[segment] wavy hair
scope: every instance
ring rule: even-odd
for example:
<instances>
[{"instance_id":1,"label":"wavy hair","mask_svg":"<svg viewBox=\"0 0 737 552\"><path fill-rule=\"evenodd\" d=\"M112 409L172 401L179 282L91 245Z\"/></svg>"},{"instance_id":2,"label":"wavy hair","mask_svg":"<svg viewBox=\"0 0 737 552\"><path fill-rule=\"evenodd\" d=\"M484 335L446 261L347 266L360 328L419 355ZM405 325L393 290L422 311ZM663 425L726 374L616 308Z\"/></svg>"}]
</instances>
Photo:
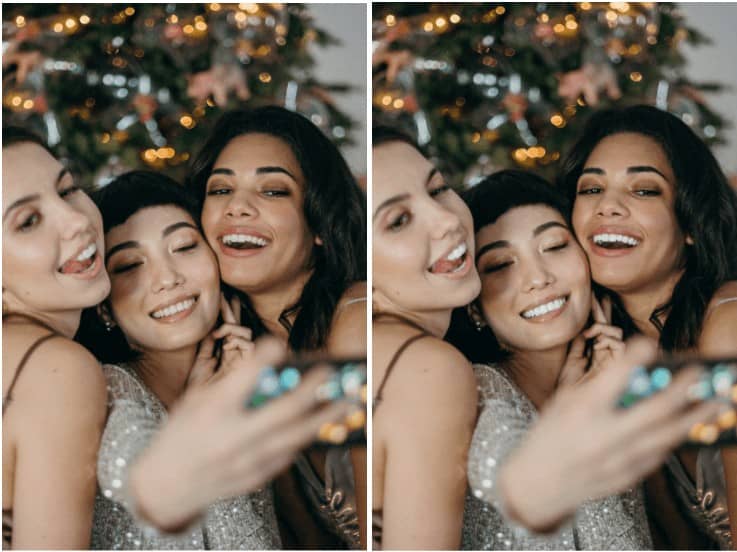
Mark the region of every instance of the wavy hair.
<instances>
[{"instance_id":1,"label":"wavy hair","mask_svg":"<svg viewBox=\"0 0 737 552\"><path fill-rule=\"evenodd\" d=\"M310 121L301 115L278 106L266 106L252 110L236 110L225 113L216 124L210 136L193 162L186 185L197 199L201 208L204 203L206 184L218 157L232 139L245 134L262 133L276 137L288 145L295 156L305 177L304 213L307 224L312 234L321 237L323 244L312 248L312 275L305 285L296 304L289 307L282 313L279 319L289 333L289 346L296 351L319 349L325 344L337 305L344 292L352 283L366 279L366 209L364 196L337 147ZM246 294L226 285L227 293L240 295L243 307L242 318L244 324L252 328L255 337L267 332ZM288 324L285 316L294 311L298 313L293 325Z\"/></svg>"},{"instance_id":2,"label":"wavy hair","mask_svg":"<svg viewBox=\"0 0 737 552\"><path fill-rule=\"evenodd\" d=\"M722 284L737 277L737 195L730 187L725 175L708 147L691 129L676 116L651 106L638 105L624 108L599 111L589 119L581 136L563 162L557 185L573 204L575 200L577 183L586 161L596 146L606 137L620 133L636 133L649 137L658 143L667 157L675 175L675 215L681 231L693 238L695 244L685 247L684 273L676 284L669 303L658 307L649 319L660 332L660 345L666 351L683 350L695 346L701 332L705 312L712 297ZM629 334L636 333L636 328L616 294L609 292L615 301L615 321ZM662 325L657 316L668 311L666 322Z\"/></svg>"}]
</instances>

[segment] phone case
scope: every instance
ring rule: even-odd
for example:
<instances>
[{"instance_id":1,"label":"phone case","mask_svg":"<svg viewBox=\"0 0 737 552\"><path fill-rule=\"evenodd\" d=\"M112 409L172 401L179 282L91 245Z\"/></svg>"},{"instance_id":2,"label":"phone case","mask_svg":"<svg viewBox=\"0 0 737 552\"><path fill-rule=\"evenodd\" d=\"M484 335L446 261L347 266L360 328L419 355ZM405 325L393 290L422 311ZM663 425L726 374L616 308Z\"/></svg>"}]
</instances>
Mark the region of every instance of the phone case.
<instances>
[{"instance_id":1,"label":"phone case","mask_svg":"<svg viewBox=\"0 0 737 552\"><path fill-rule=\"evenodd\" d=\"M708 400L721 402L725 407L716 420L695 424L691 429L686 446L699 446L737 444L737 358L716 360L674 359L659 362L647 367L639 367L633 371L626 389L619 399L619 406L627 408L667 387L676 373L686 366L699 365L703 367L700 380L688 389L689 398L695 402Z\"/></svg>"}]
</instances>

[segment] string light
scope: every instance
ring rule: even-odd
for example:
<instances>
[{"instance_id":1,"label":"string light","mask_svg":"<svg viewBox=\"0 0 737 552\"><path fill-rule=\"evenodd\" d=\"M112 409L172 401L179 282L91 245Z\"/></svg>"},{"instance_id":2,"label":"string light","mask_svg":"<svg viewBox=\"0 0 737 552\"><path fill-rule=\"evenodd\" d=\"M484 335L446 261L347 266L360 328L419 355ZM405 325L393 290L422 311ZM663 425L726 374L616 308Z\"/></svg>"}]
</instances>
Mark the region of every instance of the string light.
<instances>
[{"instance_id":1,"label":"string light","mask_svg":"<svg viewBox=\"0 0 737 552\"><path fill-rule=\"evenodd\" d=\"M259 80L264 83L269 83L272 79L271 75L267 72L263 72L259 74Z\"/></svg>"},{"instance_id":2,"label":"string light","mask_svg":"<svg viewBox=\"0 0 737 552\"><path fill-rule=\"evenodd\" d=\"M396 23L396 18L394 15L390 14L386 16L385 21L387 26L394 26Z\"/></svg>"}]
</instances>

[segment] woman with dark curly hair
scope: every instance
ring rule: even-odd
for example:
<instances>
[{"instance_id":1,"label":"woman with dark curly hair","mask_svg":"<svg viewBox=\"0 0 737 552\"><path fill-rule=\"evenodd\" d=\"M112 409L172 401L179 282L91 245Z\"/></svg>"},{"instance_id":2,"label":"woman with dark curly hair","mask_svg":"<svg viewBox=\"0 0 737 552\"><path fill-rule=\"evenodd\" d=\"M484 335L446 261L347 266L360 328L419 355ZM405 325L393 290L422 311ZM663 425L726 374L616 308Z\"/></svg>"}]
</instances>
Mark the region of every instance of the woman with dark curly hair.
<instances>
[{"instance_id":1,"label":"woman with dark curly hair","mask_svg":"<svg viewBox=\"0 0 737 552\"><path fill-rule=\"evenodd\" d=\"M642 333L658 341L662 350L669 353L694 353L704 357L736 356L737 344L737 197L708 147L676 116L647 105L594 113L563 165L559 184L573 203L572 223L577 236L589 258L593 278L615 302L615 321L627 334ZM722 547L731 547L737 523L737 515L728 516L728 510L737 511L737 451L704 448L674 453L664 470L649 480L647 486L652 528L657 543L659 539L680 549L704 546L696 540L699 530ZM693 531L677 529L688 524L675 522L685 510ZM676 508L670 496L676 496L681 508Z\"/></svg>"}]
</instances>

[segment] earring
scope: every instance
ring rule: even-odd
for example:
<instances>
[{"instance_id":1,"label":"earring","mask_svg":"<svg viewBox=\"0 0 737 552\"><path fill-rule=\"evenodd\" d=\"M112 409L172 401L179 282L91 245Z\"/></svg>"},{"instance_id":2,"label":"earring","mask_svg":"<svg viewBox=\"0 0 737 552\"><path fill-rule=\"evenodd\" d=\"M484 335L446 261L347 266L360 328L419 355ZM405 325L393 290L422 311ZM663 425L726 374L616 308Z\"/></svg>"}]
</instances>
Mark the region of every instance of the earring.
<instances>
[{"instance_id":1,"label":"earring","mask_svg":"<svg viewBox=\"0 0 737 552\"><path fill-rule=\"evenodd\" d=\"M482 321L478 319L474 319L473 321L476 331L481 332L483 329L485 325Z\"/></svg>"},{"instance_id":2,"label":"earring","mask_svg":"<svg viewBox=\"0 0 737 552\"><path fill-rule=\"evenodd\" d=\"M467 306L467 313L473 324L477 332L481 332L486 325L485 321L482 315L478 312L478 308L472 303Z\"/></svg>"}]
</instances>

